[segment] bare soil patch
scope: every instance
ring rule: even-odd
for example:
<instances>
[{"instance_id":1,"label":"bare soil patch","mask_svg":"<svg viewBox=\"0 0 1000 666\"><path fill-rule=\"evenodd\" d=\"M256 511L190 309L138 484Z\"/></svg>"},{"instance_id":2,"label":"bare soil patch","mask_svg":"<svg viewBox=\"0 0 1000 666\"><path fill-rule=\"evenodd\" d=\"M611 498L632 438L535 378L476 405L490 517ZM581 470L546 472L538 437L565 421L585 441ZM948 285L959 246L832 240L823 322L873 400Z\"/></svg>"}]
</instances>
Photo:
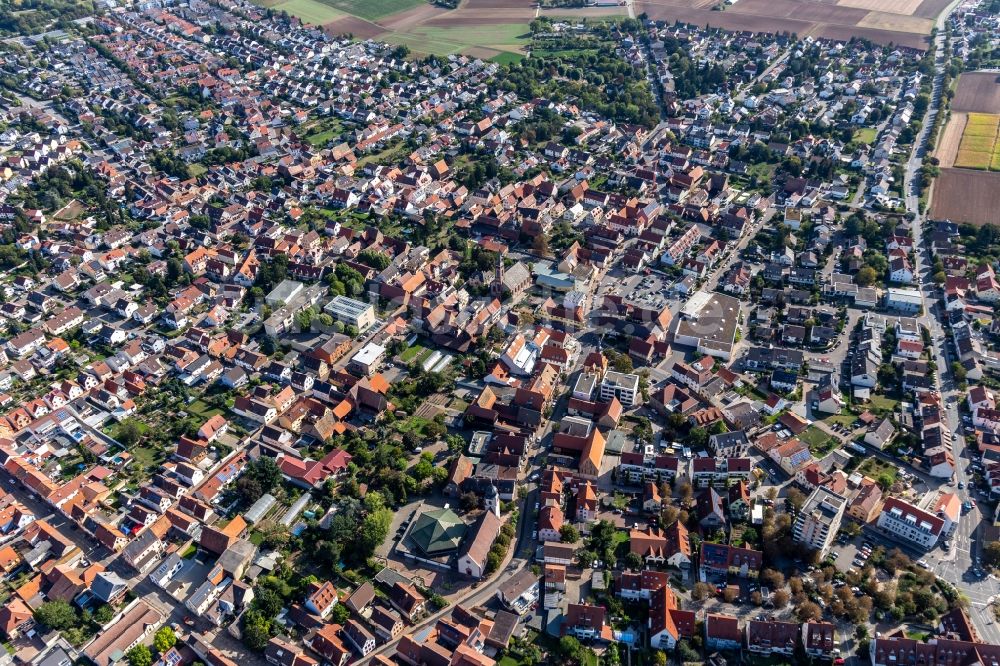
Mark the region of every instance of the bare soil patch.
<instances>
[{"instance_id":1,"label":"bare soil patch","mask_svg":"<svg viewBox=\"0 0 1000 666\"><path fill-rule=\"evenodd\" d=\"M931 19L873 11L857 23L859 27L924 34L929 34L935 22Z\"/></svg>"},{"instance_id":2,"label":"bare soil patch","mask_svg":"<svg viewBox=\"0 0 1000 666\"><path fill-rule=\"evenodd\" d=\"M465 51L465 55L474 58L478 58L485 61L497 56L503 51L501 51L484 47L471 47Z\"/></svg>"},{"instance_id":3,"label":"bare soil patch","mask_svg":"<svg viewBox=\"0 0 1000 666\"><path fill-rule=\"evenodd\" d=\"M61 209L54 214L53 218L62 221L72 221L82 216L86 210L86 206L77 199L73 199Z\"/></svg>"},{"instance_id":4,"label":"bare soil patch","mask_svg":"<svg viewBox=\"0 0 1000 666\"><path fill-rule=\"evenodd\" d=\"M402 29L408 29L440 16L445 16L455 12L452 10L448 10L428 3L423 5L387 16L378 20L378 25L382 26L389 31L394 31Z\"/></svg>"},{"instance_id":5,"label":"bare soil patch","mask_svg":"<svg viewBox=\"0 0 1000 666\"><path fill-rule=\"evenodd\" d=\"M701 26L708 25L723 29L765 33L795 32L800 36L804 35L814 26L814 22L738 13L731 9L724 12L718 12L692 7L691 1L683 2L659 0L637 0L636 13L646 13L651 19L671 22L675 20Z\"/></svg>"},{"instance_id":6,"label":"bare soil patch","mask_svg":"<svg viewBox=\"0 0 1000 666\"><path fill-rule=\"evenodd\" d=\"M895 45L921 50L927 50L929 43L929 37L925 34L876 29L853 26L842 26L821 24L816 32L810 34L814 36L837 40L847 41L852 37L869 40L874 43L883 44L891 43Z\"/></svg>"},{"instance_id":7,"label":"bare soil patch","mask_svg":"<svg viewBox=\"0 0 1000 666\"><path fill-rule=\"evenodd\" d=\"M612 7L579 7L551 8L541 10L540 16L552 18L567 18L571 19L580 18L598 18L610 16L623 16L627 15L627 6L614 6Z\"/></svg>"},{"instance_id":8,"label":"bare soil patch","mask_svg":"<svg viewBox=\"0 0 1000 666\"><path fill-rule=\"evenodd\" d=\"M913 15L921 17L936 19L953 0L923 0Z\"/></svg>"},{"instance_id":9,"label":"bare soil patch","mask_svg":"<svg viewBox=\"0 0 1000 666\"><path fill-rule=\"evenodd\" d=\"M912 15L920 6L925 0L839 0L838 5L842 6L903 15Z\"/></svg>"},{"instance_id":10,"label":"bare soil patch","mask_svg":"<svg viewBox=\"0 0 1000 666\"><path fill-rule=\"evenodd\" d=\"M1000 224L1000 208L996 202L996 195L1000 190L1000 173L949 168L941 170L941 174L935 181L933 188L931 218L940 220L949 219L955 222L977 224Z\"/></svg>"},{"instance_id":11,"label":"bare soil patch","mask_svg":"<svg viewBox=\"0 0 1000 666\"><path fill-rule=\"evenodd\" d=\"M748 14L781 18L789 18L818 23L832 23L844 25L853 25L864 18L869 11L829 4L822 4L797 0L742 0L722 13Z\"/></svg>"},{"instance_id":12,"label":"bare soil patch","mask_svg":"<svg viewBox=\"0 0 1000 666\"><path fill-rule=\"evenodd\" d=\"M810 35L846 41L853 37L868 39L877 43L892 43L916 49L927 49L932 22L925 20L927 16L916 18L906 12L919 12L930 0L740 0L723 12L711 11L712 2L703 0L636 0L636 13L644 12L652 19L671 22L676 20L702 26L708 25L725 29L772 33L793 32L801 36ZM938 4L947 0L932 0Z\"/></svg>"},{"instance_id":13,"label":"bare soil patch","mask_svg":"<svg viewBox=\"0 0 1000 666\"><path fill-rule=\"evenodd\" d=\"M460 9L482 9L509 8L534 9L535 0L465 0L467 1L460 5Z\"/></svg>"},{"instance_id":14,"label":"bare soil patch","mask_svg":"<svg viewBox=\"0 0 1000 666\"><path fill-rule=\"evenodd\" d=\"M1000 73L992 72L967 72L960 76L952 106L953 111L989 113L1000 113Z\"/></svg>"},{"instance_id":15,"label":"bare soil patch","mask_svg":"<svg viewBox=\"0 0 1000 666\"><path fill-rule=\"evenodd\" d=\"M359 39L367 39L374 38L386 32L384 28L376 24L357 17L349 16L344 17L323 25L324 31L330 35L338 35L349 34Z\"/></svg>"},{"instance_id":16,"label":"bare soil patch","mask_svg":"<svg viewBox=\"0 0 1000 666\"><path fill-rule=\"evenodd\" d=\"M498 24L521 23L528 24L534 17L533 9L527 16L524 10L518 9L470 10L458 9L445 16L439 17L423 22L424 25L438 27L475 26Z\"/></svg>"},{"instance_id":17,"label":"bare soil patch","mask_svg":"<svg viewBox=\"0 0 1000 666\"><path fill-rule=\"evenodd\" d=\"M953 166L967 121L967 114L960 112L955 112L951 117L942 134L935 153L941 168L949 168Z\"/></svg>"}]
</instances>

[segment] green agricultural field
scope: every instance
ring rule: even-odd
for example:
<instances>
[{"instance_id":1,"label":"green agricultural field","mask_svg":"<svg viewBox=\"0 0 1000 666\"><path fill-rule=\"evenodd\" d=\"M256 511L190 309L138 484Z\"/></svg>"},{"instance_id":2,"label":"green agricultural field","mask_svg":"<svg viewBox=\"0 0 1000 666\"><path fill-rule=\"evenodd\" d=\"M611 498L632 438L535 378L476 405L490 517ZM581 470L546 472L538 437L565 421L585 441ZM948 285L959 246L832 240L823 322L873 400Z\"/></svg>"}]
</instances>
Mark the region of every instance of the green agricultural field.
<instances>
[{"instance_id":1,"label":"green agricultural field","mask_svg":"<svg viewBox=\"0 0 1000 666\"><path fill-rule=\"evenodd\" d=\"M316 25L322 25L345 16L345 12L340 11L329 3L312 0L286 0L277 4L269 5L272 9L285 12L300 19L305 22Z\"/></svg>"},{"instance_id":2,"label":"green agricultural field","mask_svg":"<svg viewBox=\"0 0 1000 666\"><path fill-rule=\"evenodd\" d=\"M988 114L980 114L974 113L969 115L966 126L963 134L973 136L995 136L1000 125L1000 115Z\"/></svg>"},{"instance_id":3,"label":"green agricultural field","mask_svg":"<svg viewBox=\"0 0 1000 666\"><path fill-rule=\"evenodd\" d=\"M395 32L379 38L391 43L406 46L414 52L426 54L447 55L461 52L472 47L481 47L515 54L530 41L529 25L522 23L509 23L492 25L443 27L433 26L417 26L409 30Z\"/></svg>"},{"instance_id":4,"label":"green agricultural field","mask_svg":"<svg viewBox=\"0 0 1000 666\"><path fill-rule=\"evenodd\" d=\"M991 153L987 151L975 151L960 149L954 163L955 167L986 170L989 167L991 159Z\"/></svg>"},{"instance_id":5,"label":"green agricultural field","mask_svg":"<svg viewBox=\"0 0 1000 666\"><path fill-rule=\"evenodd\" d=\"M992 152L995 138L995 134L983 136L964 134L960 146L960 151L977 152L984 152L988 153Z\"/></svg>"},{"instance_id":6,"label":"green agricultural field","mask_svg":"<svg viewBox=\"0 0 1000 666\"><path fill-rule=\"evenodd\" d=\"M991 114L971 113L968 117L961 139L954 166L965 168L987 170L1000 170L1000 115Z\"/></svg>"},{"instance_id":7,"label":"green agricultural field","mask_svg":"<svg viewBox=\"0 0 1000 666\"><path fill-rule=\"evenodd\" d=\"M340 12L358 17L369 21L373 21L397 13L427 4L427 0L319 0L324 4Z\"/></svg>"}]
</instances>

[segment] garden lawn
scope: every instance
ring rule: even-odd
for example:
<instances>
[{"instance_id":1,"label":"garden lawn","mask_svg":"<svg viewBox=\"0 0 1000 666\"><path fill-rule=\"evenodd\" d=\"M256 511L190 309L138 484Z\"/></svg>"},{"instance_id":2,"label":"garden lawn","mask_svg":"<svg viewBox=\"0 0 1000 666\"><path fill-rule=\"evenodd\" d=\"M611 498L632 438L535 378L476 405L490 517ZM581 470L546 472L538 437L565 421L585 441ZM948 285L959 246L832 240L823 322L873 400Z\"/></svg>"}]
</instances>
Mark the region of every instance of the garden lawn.
<instances>
[{"instance_id":1,"label":"garden lawn","mask_svg":"<svg viewBox=\"0 0 1000 666\"><path fill-rule=\"evenodd\" d=\"M339 135L338 131L332 129L307 136L306 141L311 145L315 147L325 147L327 143L335 137Z\"/></svg>"},{"instance_id":2,"label":"garden lawn","mask_svg":"<svg viewBox=\"0 0 1000 666\"><path fill-rule=\"evenodd\" d=\"M159 450L151 447L135 447L129 451L134 460L133 464L144 470L151 468L160 462L163 456Z\"/></svg>"},{"instance_id":3,"label":"garden lawn","mask_svg":"<svg viewBox=\"0 0 1000 666\"><path fill-rule=\"evenodd\" d=\"M877 136L877 128L867 127L861 129L854 134L854 140L868 144L870 144L874 142Z\"/></svg>"},{"instance_id":4,"label":"garden lawn","mask_svg":"<svg viewBox=\"0 0 1000 666\"><path fill-rule=\"evenodd\" d=\"M400 359L405 363L409 363L418 357L423 357L429 350L419 344L415 344L399 354Z\"/></svg>"},{"instance_id":5,"label":"garden lawn","mask_svg":"<svg viewBox=\"0 0 1000 666\"><path fill-rule=\"evenodd\" d=\"M873 479L878 480L880 476L885 476L886 480L890 482L890 486L898 478L898 469L894 466L877 458L869 457L864 460L857 470L860 473Z\"/></svg>"},{"instance_id":6,"label":"garden lawn","mask_svg":"<svg viewBox=\"0 0 1000 666\"><path fill-rule=\"evenodd\" d=\"M836 447L838 443L836 439L815 426L811 426L799 435L799 439L806 443L814 457L822 458Z\"/></svg>"},{"instance_id":7,"label":"garden lawn","mask_svg":"<svg viewBox=\"0 0 1000 666\"><path fill-rule=\"evenodd\" d=\"M898 401L881 395L876 395L871 397L870 403L871 401L872 410L882 413L890 412L894 411L898 404Z\"/></svg>"},{"instance_id":8,"label":"garden lawn","mask_svg":"<svg viewBox=\"0 0 1000 666\"><path fill-rule=\"evenodd\" d=\"M518 53L507 52L503 52L489 59L493 62L504 65L516 63L523 59L524 56Z\"/></svg>"},{"instance_id":9,"label":"garden lawn","mask_svg":"<svg viewBox=\"0 0 1000 666\"><path fill-rule=\"evenodd\" d=\"M847 427L852 427L857 420L856 416L848 414L846 415L841 414L837 415L831 415L821 419L825 423L830 426L837 424Z\"/></svg>"},{"instance_id":10,"label":"garden lawn","mask_svg":"<svg viewBox=\"0 0 1000 666\"><path fill-rule=\"evenodd\" d=\"M406 143L399 142L394 145L385 146L381 151L366 155L358 160L356 167L360 168L372 163L389 164L394 164L403 159L409 152ZM387 234L389 233L380 226L380 230Z\"/></svg>"},{"instance_id":11,"label":"garden lawn","mask_svg":"<svg viewBox=\"0 0 1000 666\"><path fill-rule=\"evenodd\" d=\"M199 399L194 401L185 407L185 410L206 420L217 414L222 414L223 410L209 406L205 401Z\"/></svg>"}]
</instances>

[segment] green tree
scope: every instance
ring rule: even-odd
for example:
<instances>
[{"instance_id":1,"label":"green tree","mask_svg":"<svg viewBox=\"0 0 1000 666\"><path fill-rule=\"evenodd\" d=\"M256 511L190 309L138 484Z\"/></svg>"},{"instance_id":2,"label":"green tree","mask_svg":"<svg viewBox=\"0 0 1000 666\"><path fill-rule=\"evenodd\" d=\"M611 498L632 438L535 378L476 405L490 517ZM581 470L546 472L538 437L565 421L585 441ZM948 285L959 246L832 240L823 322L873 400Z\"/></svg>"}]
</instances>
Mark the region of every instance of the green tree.
<instances>
[{"instance_id":1,"label":"green tree","mask_svg":"<svg viewBox=\"0 0 1000 666\"><path fill-rule=\"evenodd\" d=\"M115 432L115 438L126 447L130 448L138 442L142 434L142 430L138 423L133 419L126 419L119 424Z\"/></svg>"},{"instance_id":2,"label":"green tree","mask_svg":"<svg viewBox=\"0 0 1000 666\"><path fill-rule=\"evenodd\" d=\"M95 622L102 626L105 625L113 619L115 614L114 608L108 604L102 604L94 614L93 618Z\"/></svg>"},{"instance_id":3,"label":"green tree","mask_svg":"<svg viewBox=\"0 0 1000 666\"><path fill-rule=\"evenodd\" d=\"M125 655L130 666L151 666L153 661L151 652L148 647L140 643L128 651Z\"/></svg>"},{"instance_id":4,"label":"green tree","mask_svg":"<svg viewBox=\"0 0 1000 666\"><path fill-rule=\"evenodd\" d=\"M1000 541L993 541L985 544L983 551L984 562L990 566L996 567L1000 566Z\"/></svg>"},{"instance_id":5,"label":"green tree","mask_svg":"<svg viewBox=\"0 0 1000 666\"><path fill-rule=\"evenodd\" d=\"M349 612L345 605L337 603L331 613L331 622L342 625L349 620Z\"/></svg>"},{"instance_id":6,"label":"green tree","mask_svg":"<svg viewBox=\"0 0 1000 666\"><path fill-rule=\"evenodd\" d=\"M366 515L359 529L357 545L359 549L358 558L363 560L370 556L385 539L389 532L393 514L388 508L383 508L376 511L370 512Z\"/></svg>"},{"instance_id":7,"label":"green tree","mask_svg":"<svg viewBox=\"0 0 1000 666\"><path fill-rule=\"evenodd\" d=\"M876 271L870 266L865 266L859 270L856 276L856 283L860 286L871 286L875 281L877 277Z\"/></svg>"},{"instance_id":8,"label":"green tree","mask_svg":"<svg viewBox=\"0 0 1000 666\"><path fill-rule=\"evenodd\" d=\"M557 649L558 654L562 659L564 663L572 663L577 664L581 662L584 649L579 640L572 636L563 636L559 641Z\"/></svg>"},{"instance_id":9,"label":"green tree","mask_svg":"<svg viewBox=\"0 0 1000 666\"><path fill-rule=\"evenodd\" d=\"M257 612L267 619L275 618L280 611L283 605L283 601L279 594L274 590L270 588L262 587L258 585L254 590L254 598L251 604L251 609Z\"/></svg>"},{"instance_id":10,"label":"green tree","mask_svg":"<svg viewBox=\"0 0 1000 666\"><path fill-rule=\"evenodd\" d=\"M474 492L470 491L462 494L459 498L461 507L463 511L471 511L477 509L480 503L479 497Z\"/></svg>"},{"instance_id":11,"label":"green tree","mask_svg":"<svg viewBox=\"0 0 1000 666\"><path fill-rule=\"evenodd\" d=\"M786 493L786 499L796 512L801 509L806 499L805 495L801 491L793 487L789 487Z\"/></svg>"},{"instance_id":12,"label":"green tree","mask_svg":"<svg viewBox=\"0 0 1000 666\"><path fill-rule=\"evenodd\" d=\"M385 253L370 249L364 249L358 255L358 261L379 271L383 270L389 265L390 261L389 257Z\"/></svg>"},{"instance_id":13,"label":"green tree","mask_svg":"<svg viewBox=\"0 0 1000 666\"><path fill-rule=\"evenodd\" d=\"M34 611L33 616L35 621L57 631L65 630L75 626L78 622L78 618L74 609L70 604L64 601L57 600L44 603Z\"/></svg>"},{"instance_id":14,"label":"green tree","mask_svg":"<svg viewBox=\"0 0 1000 666\"><path fill-rule=\"evenodd\" d=\"M709 437L708 433L704 428L696 427L690 430L688 437L688 441L693 448L702 448L707 445Z\"/></svg>"},{"instance_id":15,"label":"green tree","mask_svg":"<svg viewBox=\"0 0 1000 666\"><path fill-rule=\"evenodd\" d=\"M154 634L154 646L157 652L161 655L166 652L176 644L177 638L173 629L169 626L163 626Z\"/></svg>"},{"instance_id":16,"label":"green tree","mask_svg":"<svg viewBox=\"0 0 1000 666\"><path fill-rule=\"evenodd\" d=\"M282 476L281 471L274 459L267 456L262 456L248 463L237 481L237 493L245 503L253 503L263 495L275 489L281 482Z\"/></svg>"},{"instance_id":17,"label":"green tree","mask_svg":"<svg viewBox=\"0 0 1000 666\"><path fill-rule=\"evenodd\" d=\"M954 377L955 381L959 383L966 381L967 376L967 372L965 368L961 363L957 361L953 361L950 367Z\"/></svg>"},{"instance_id":18,"label":"green tree","mask_svg":"<svg viewBox=\"0 0 1000 666\"><path fill-rule=\"evenodd\" d=\"M702 660L702 658L698 651L693 648L687 640L680 640L677 645L678 654L682 662L698 662ZM664 653L661 650L656 656L662 656L662 660L657 659L656 662L665 666L666 660Z\"/></svg>"},{"instance_id":19,"label":"green tree","mask_svg":"<svg viewBox=\"0 0 1000 666\"><path fill-rule=\"evenodd\" d=\"M271 637L271 620L253 609L249 609L243 616L243 622L242 639L244 644L250 649L259 652L263 651Z\"/></svg>"},{"instance_id":20,"label":"green tree","mask_svg":"<svg viewBox=\"0 0 1000 666\"><path fill-rule=\"evenodd\" d=\"M597 557L596 553L592 550L586 550L579 551L578 558L581 568L589 568L590 566Z\"/></svg>"},{"instance_id":21,"label":"green tree","mask_svg":"<svg viewBox=\"0 0 1000 666\"><path fill-rule=\"evenodd\" d=\"M643 564L643 558L637 553L629 551L625 558L625 563L626 567L636 571L642 570Z\"/></svg>"},{"instance_id":22,"label":"green tree","mask_svg":"<svg viewBox=\"0 0 1000 666\"><path fill-rule=\"evenodd\" d=\"M562 526L559 531L561 541L565 543L574 543L579 540L580 536L578 530L572 525L567 523Z\"/></svg>"},{"instance_id":23,"label":"green tree","mask_svg":"<svg viewBox=\"0 0 1000 666\"><path fill-rule=\"evenodd\" d=\"M422 457L410 471L410 473L417 482L421 482L428 478L432 475L434 468L432 461Z\"/></svg>"}]
</instances>

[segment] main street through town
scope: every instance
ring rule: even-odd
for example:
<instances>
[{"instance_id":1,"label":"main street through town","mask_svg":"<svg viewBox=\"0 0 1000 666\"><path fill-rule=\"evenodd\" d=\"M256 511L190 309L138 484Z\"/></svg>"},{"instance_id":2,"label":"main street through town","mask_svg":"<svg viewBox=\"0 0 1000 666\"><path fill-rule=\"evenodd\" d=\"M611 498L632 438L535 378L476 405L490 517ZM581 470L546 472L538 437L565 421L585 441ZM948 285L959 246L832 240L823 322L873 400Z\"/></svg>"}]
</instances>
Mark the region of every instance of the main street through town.
<instances>
[{"instance_id":1,"label":"main street through town","mask_svg":"<svg viewBox=\"0 0 1000 666\"><path fill-rule=\"evenodd\" d=\"M944 24L954 5L938 20L939 31L934 40L935 70L931 100L905 170L905 200L907 211L913 215L912 227L915 250L915 269L923 302L923 312L918 321L930 332L932 342L930 351L938 369L935 375L936 388L942 399L948 427L953 436L952 447L955 465L954 487L944 489L957 493L963 502L974 498L967 471L971 460L965 445L958 405L964 396L956 387L948 359L948 336L942 324L943 315L936 285L931 278L933 258L924 238L924 224L928 221L920 209L920 185L918 176L926 150L927 141L935 119L941 111L943 76L950 57L946 50ZM988 642L1000 644L1000 629L995 622L991 602L1000 590L1000 584L992 575L981 577L972 573L982 554L981 526L984 516L977 507L964 513L951 540L951 548L945 553L939 549L926 557L936 574L956 587L970 600L970 616L981 636Z\"/></svg>"}]
</instances>

